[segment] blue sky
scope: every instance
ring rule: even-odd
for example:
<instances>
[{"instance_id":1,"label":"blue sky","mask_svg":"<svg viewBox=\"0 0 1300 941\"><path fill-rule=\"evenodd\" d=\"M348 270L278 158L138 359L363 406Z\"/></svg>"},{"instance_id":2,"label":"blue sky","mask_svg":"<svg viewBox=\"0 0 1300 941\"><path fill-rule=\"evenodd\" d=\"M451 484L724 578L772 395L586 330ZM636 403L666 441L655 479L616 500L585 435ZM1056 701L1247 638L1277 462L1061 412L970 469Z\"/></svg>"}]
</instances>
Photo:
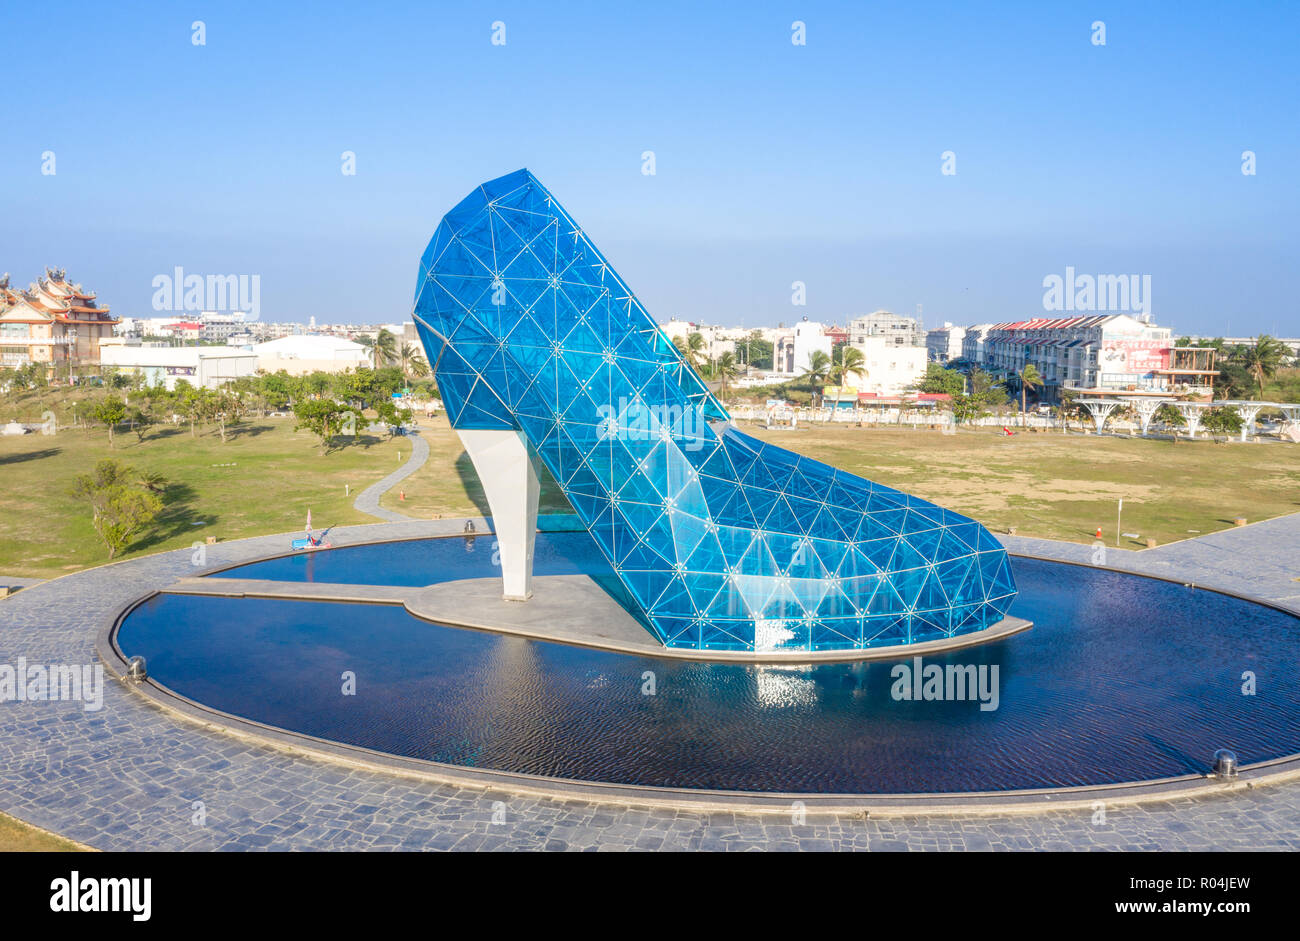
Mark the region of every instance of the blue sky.
<instances>
[{"instance_id":1,"label":"blue sky","mask_svg":"<svg viewBox=\"0 0 1300 941\"><path fill-rule=\"evenodd\" d=\"M8 218L0 239L0 266L25 285L47 264L63 265L122 315L151 315L152 278L179 265L196 274L260 274L264 320L393 321L409 316L418 259L442 214L478 183L526 165L542 179L593 238L655 316L755 325L809 318L837 322L880 307L961 323L1041 315L1046 274L1151 274L1155 320L1202 334L1300 333L1300 131L1299 4L796 3L594 3L309 4L296 11L264 3L7 5L0 22L6 41L6 146L0 149L0 197ZM807 307L791 306L791 282L807 283ZM1257 176L1242 175L1242 151L1256 152ZM806 22L807 45L791 44L792 21ZM356 176L341 173L341 152L356 153ZM55 152L56 175L41 175L42 152ZM956 153L956 175L940 173L943 151ZM192 21L205 23L206 46L192 45ZM491 44L493 21L506 23L505 46ZM1095 20L1105 22L1106 46L1091 44ZM656 175L641 173L645 150L655 151Z\"/></svg>"}]
</instances>

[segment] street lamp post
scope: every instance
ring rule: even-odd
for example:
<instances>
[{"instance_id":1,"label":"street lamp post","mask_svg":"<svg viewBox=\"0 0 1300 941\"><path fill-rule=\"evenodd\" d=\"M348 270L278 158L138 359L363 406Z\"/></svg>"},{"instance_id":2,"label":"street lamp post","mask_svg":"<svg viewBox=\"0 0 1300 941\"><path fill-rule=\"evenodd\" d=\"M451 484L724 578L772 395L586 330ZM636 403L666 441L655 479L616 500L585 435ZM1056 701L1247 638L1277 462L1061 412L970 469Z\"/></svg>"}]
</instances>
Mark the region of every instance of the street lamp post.
<instances>
[{"instance_id":1,"label":"street lamp post","mask_svg":"<svg viewBox=\"0 0 1300 941\"><path fill-rule=\"evenodd\" d=\"M68 327L66 339L68 340L66 351L66 355L68 371L68 384L72 385L72 376L73 368L72 361L75 353L77 332L76 327Z\"/></svg>"}]
</instances>

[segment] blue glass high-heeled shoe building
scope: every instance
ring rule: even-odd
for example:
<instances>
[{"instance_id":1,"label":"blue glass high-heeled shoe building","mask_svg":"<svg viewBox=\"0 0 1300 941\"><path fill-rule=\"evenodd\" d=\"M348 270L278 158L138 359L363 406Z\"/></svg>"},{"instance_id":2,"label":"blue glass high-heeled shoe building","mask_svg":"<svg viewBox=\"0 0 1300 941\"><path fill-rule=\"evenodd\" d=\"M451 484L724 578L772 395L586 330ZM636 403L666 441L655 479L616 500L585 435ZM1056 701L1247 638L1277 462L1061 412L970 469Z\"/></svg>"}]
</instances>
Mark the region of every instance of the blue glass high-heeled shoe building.
<instances>
[{"instance_id":1,"label":"blue glass high-heeled shoe building","mask_svg":"<svg viewBox=\"0 0 1300 941\"><path fill-rule=\"evenodd\" d=\"M983 630L1002 619L1016 593L1005 550L979 523L935 505L744 435L583 231L531 172L521 170L479 186L444 217L421 259L413 314L453 428L515 430L555 478L639 609L635 612L666 646L718 650L835 650L909 644Z\"/></svg>"}]
</instances>

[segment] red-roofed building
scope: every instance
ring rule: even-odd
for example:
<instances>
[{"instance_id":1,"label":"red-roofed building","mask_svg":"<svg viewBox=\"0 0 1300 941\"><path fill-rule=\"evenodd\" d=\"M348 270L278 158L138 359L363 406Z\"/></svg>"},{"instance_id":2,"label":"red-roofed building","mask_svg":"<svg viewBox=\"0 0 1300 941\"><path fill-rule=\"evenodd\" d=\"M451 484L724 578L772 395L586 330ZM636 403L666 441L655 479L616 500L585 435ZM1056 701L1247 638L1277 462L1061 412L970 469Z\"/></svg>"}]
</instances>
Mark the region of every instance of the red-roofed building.
<instances>
[{"instance_id":1,"label":"red-roofed building","mask_svg":"<svg viewBox=\"0 0 1300 941\"><path fill-rule=\"evenodd\" d=\"M21 367L32 363L44 366L48 378L72 374L88 367L99 368L99 340L112 336L113 327L120 322L111 316L109 308L98 304L94 293L86 291L81 285L69 282L63 269L46 268L45 275L22 290L11 287L8 273L0 277L0 367Z\"/></svg>"},{"instance_id":2,"label":"red-roofed building","mask_svg":"<svg viewBox=\"0 0 1300 941\"><path fill-rule=\"evenodd\" d=\"M1126 314L1091 314L1066 317L1042 317L994 324L985 331L975 360L994 374L1012 378L1028 364L1033 364L1043 378L1042 398L1055 401L1062 390L1071 389L1105 392L1138 391L1199 395L1204 391L1198 383L1209 384L1209 374L1198 376L1171 369L1173 343L1170 329L1144 322Z\"/></svg>"}]
</instances>

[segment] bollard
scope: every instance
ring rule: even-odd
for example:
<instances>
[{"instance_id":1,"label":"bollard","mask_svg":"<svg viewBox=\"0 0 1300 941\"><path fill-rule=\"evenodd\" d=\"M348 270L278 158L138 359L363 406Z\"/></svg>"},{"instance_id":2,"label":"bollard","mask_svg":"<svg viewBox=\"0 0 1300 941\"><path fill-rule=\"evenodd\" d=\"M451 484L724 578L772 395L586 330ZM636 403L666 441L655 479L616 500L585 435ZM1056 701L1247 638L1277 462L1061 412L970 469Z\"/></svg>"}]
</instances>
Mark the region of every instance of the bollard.
<instances>
[{"instance_id":1,"label":"bollard","mask_svg":"<svg viewBox=\"0 0 1300 941\"><path fill-rule=\"evenodd\" d=\"M1214 775L1222 779L1231 779L1237 777L1238 765L1238 760L1235 753L1227 749L1220 749L1214 753L1212 760Z\"/></svg>"}]
</instances>

